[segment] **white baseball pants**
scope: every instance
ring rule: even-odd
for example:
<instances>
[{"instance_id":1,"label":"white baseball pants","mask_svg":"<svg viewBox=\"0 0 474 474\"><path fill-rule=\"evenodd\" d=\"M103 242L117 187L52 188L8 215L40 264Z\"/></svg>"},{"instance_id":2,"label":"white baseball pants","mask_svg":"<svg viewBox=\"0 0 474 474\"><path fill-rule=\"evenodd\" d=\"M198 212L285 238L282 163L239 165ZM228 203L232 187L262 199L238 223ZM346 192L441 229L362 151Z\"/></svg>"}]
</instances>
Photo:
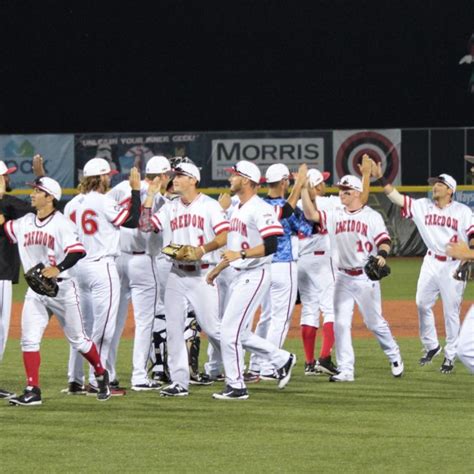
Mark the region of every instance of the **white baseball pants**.
<instances>
[{"instance_id":1,"label":"white baseball pants","mask_svg":"<svg viewBox=\"0 0 474 474\"><path fill-rule=\"evenodd\" d=\"M334 310L333 305L335 276L331 258L326 254L317 254L313 253L301 255L297 263L298 277L298 286L302 307L300 324L318 328L320 327L320 312L322 312L324 323L330 322L334 322Z\"/></svg>"},{"instance_id":2,"label":"white baseball pants","mask_svg":"<svg viewBox=\"0 0 474 474\"><path fill-rule=\"evenodd\" d=\"M190 272L173 265L168 277L165 298L166 331L167 335L168 364L172 383L178 383L188 389L190 376L189 371L188 354L184 337L185 326L188 309L188 303L194 310L197 321L203 331L207 334L209 341L217 352L220 353L220 343L219 297L217 287L208 285L205 280L205 276L211 267Z\"/></svg>"},{"instance_id":3,"label":"white baseball pants","mask_svg":"<svg viewBox=\"0 0 474 474\"><path fill-rule=\"evenodd\" d=\"M463 363L472 374L474 374L474 305L471 306L463 322L460 333L459 337L458 346L458 352L457 354L462 363Z\"/></svg>"},{"instance_id":4,"label":"white baseball pants","mask_svg":"<svg viewBox=\"0 0 474 474\"><path fill-rule=\"evenodd\" d=\"M234 388L246 388L243 377L244 365L244 358L243 349L247 350L270 362L272 369L278 369L286 363L291 353L279 348L270 342L251 332L251 322L257 309L260 305L264 296L270 286L270 265L266 264L253 269L239 271L235 270L233 281L230 289L231 294L223 316L221 327L221 349L227 384Z\"/></svg>"},{"instance_id":5,"label":"white baseball pants","mask_svg":"<svg viewBox=\"0 0 474 474\"><path fill-rule=\"evenodd\" d=\"M270 286L263 298L262 306L262 310L259 321L255 330L255 334L265 339L274 345L280 348L283 346L290 326L297 295L297 267L296 262L276 262L271 264L271 277ZM250 370L264 374L272 374L274 369L268 362L260 359L257 354L252 354L250 360Z\"/></svg>"},{"instance_id":6,"label":"white baseball pants","mask_svg":"<svg viewBox=\"0 0 474 474\"><path fill-rule=\"evenodd\" d=\"M435 325L435 319L432 309L439 295L441 295L446 333L445 357L451 360L455 359L460 328L460 315L461 305L466 283L454 279L453 274L459 264L459 261L440 261L431 256L426 254L421 268L417 286L416 298L419 320L420 339L425 349L431 350L439 346L439 342Z\"/></svg>"},{"instance_id":7,"label":"white baseball pants","mask_svg":"<svg viewBox=\"0 0 474 474\"><path fill-rule=\"evenodd\" d=\"M11 313L12 299L12 280L0 280L0 361L2 360L6 346L10 324Z\"/></svg>"},{"instance_id":8,"label":"white baseball pants","mask_svg":"<svg viewBox=\"0 0 474 474\"><path fill-rule=\"evenodd\" d=\"M122 253L116 262L121 284L120 297L115 330L110 349L107 364L111 380L116 379L116 361L119 344L127 318L129 302L132 302L135 327L133 350L133 364L131 385L148 384L147 369L147 364L149 356L149 350L152 339L152 332L155 314L159 305L159 285L157 271L154 257L144 254L134 254Z\"/></svg>"},{"instance_id":9,"label":"white baseball pants","mask_svg":"<svg viewBox=\"0 0 474 474\"><path fill-rule=\"evenodd\" d=\"M29 288L26 294L22 312L21 323L21 347L23 352L36 352L40 350L40 344L45 330L53 313L56 316L64 332L67 339L74 350L82 353L86 353L90 351L92 343L85 333L79 303L79 294L76 282L71 278L58 283L59 287L58 295L53 298L37 294Z\"/></svg>"},{"instance_id":10,"label":"white baseball pants","mask_svg":"<svg viewBox=\"0 0 474 474\"><path fill-rule=\"evenodd\" d=\"M219 297L219 317L221 321L230 296L230 288L232 281L235 272L233 268L229 266L223 270L215 280L215 284L217 285ZM221 358L221 354L214 351L213 347L210 343L207 350L208 360L204 366L206 375L216 376L222 373L223 367L223 363Z\"/></svg>"},{"instance_id":11,"label":"white baseball pants","mask_svg":"<svg viewBox=\"0 0 474 474\"><path fill-rule=\"evenodd\" d=\"M334 327L335 331L336 354L338 367L341 373L354 375L355 358L352 344L351 329L355 302L358 306L366 326L375 336L381 348L391 363L400 360L400 350L391 333L388 323L382 316L380 282L371 281L364 273L355 277L338 270L336 277L334 296L335 323Z\"/></svg>"},{"instance_id":12,"label":"white baseball pants","mask_svg":"<svg viewBox=\"0 0 474 474\"><path fill-rule=\"evenodd\" d=\"M95 262L78 262L75 273L79 284L81 310L84 321L85 330L97 347L103 366L108 367L108 356L115 329L120 293L120 282L114 258L104 258ZM68 378L69 382L73 382L84 383L83 357L75 350L71 348L69 361ZM96 387L96 382L92 366L90 367L89 376L89 383Z\"/></svg>"}]
</instances>

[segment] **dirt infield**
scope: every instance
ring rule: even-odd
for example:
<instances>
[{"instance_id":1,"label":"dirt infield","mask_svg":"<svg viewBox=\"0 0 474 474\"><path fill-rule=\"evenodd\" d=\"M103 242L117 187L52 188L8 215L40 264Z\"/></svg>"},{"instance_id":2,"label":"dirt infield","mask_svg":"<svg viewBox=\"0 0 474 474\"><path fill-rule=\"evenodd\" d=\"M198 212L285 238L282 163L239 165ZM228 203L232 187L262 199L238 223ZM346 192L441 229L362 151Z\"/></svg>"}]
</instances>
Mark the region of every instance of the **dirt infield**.
<instances>
[{"instance_id":1,"label":"dirt infield","mask_svg":"<svg viewBox=\"0 0 474 474\"><path fill-rule=\"evenodd\" d=\"M383 306L384 316L388 321L395 337L412 337L418 335L418 322L415 301L384 301ZM20 338L20 319L22 303L13 303L10 333L10 337L15 338ZM353 322L353 333L354 337L367 337L372 334L367 330L357 309ZM63 337L62 331L58 323L56 318L52 318L44 336L49 338ZM291 337L299 337L300 305L295 308L289 335ZM437 330L440 335L444 335L444 324L442 318L442 307L439 300L435 306L435 313ZM124 333L124 337L132 337L134 330L134 322L131 307ZM466 314L471 302L464 302L462 308L462 317Z\"/></svg>"}]
</instances>

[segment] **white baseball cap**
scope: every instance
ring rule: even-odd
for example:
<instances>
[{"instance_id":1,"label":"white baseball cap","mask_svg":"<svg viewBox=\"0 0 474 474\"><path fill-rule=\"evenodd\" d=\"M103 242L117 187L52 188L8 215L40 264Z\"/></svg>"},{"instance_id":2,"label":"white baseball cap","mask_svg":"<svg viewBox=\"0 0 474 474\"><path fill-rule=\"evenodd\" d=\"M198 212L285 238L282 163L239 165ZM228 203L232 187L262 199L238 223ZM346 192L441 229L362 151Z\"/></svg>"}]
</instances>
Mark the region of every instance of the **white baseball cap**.
<instances>
[{"instance_id":1,"label":"white baseball cap","mask_svg":"<svg viewBox=\"0 0 474 474\"><path fill-rule=\"evenodd\" d=\"M44 176L36 179L35 178L35 182L27 183L31 187L39 189L52 196L58 201L61 199L62 191L59 183L55 180L49 177Z\"/></svg>"},{"instance_id":2,"label":"white baseball cap","mask_svg":"<svg viewBox=\"0 0 474 474\"><path fill-rule=\"evenodd\" d=\"M146 165L145 174L162 174L171 171L171 167L169 161L165 156L159 155L158 156L154 156L149 159Z\"/></svg>"},{"instance_id":3,"label":"white baseball cap","mask_svg":"<svg viewBox=\"0 0 474 474\"><path fill-rule=\"evenodd\" d=\"M85 165L83 171L83 176L88 177L104 175L114 175L119 173L115 170L111 170L109 162L103 158L97 157L89 160Z\"/></svg>"},{"instance_id":4,"label":"white baseball cap","mask_svg":"<svg viewBox=\"0 0 474 474\"><path fill-rule=\"evenodd\" d=\"M18 168L14 166L10 168L7 168L6 163L5 165L4 161L0 161L0 175L4 175L14 173L17 169Z\"/></svg>"},{"instance_id":5,"label":"white baseball cap","mask_svg":"<svg viewBox=\"0 0 474 474\"><path fill-rule=\"evenodd\" d=\"M438 182L443 184L447 186L449 188L453 190L453 194L456 190L457 183L456 181L453 177L447 174L440 174L439 176L430 178L429 177L428 182L431 186Z\"/></svg>"},{"instance_id":6,"label":"white baseball cap","mask_svg":"<svg viewBox=\"0 0 474 474\"><path fill-rule=\"evenodd\" d=\"M363 188L361 180L357 177L353 175L344 175L339 181L336 185L337 187L342 188L346 188L355 190L361 192L363 191Z\"/></svg>"},{"instance_id":7,"label":"white baseball cap","mask_svg":"<svg viewBox=\"0 0 474 474\"><path fill-rule=\"evenodd\" d=\"M309 183L310 187L314 187L327 180L330 176L330 172L325 172L327 171L320 172L319 170L315 169L312 168L307 171L307 176Z\"/></svg>"},{"instance_id":8,"label":"white baseball cap","mask_svg":"<svg viewBox=\"0 0 474 474\"><path fill-rule=\"evenodd\" d=\"M265 179L267 183L275 183L280 181L284 179L290 179L291 176L290 171L286 165L279 163L270 166L267 170L265 174Z\"/></svg>"},{"instance_id":9,"label":"white baseball cap","mask_svg":"<svg viewBox=\"0 0 474 474\"><path fill-rule=\"evenodd\" d=\"M179 174L187 176L194 178L198 181L200 181L201 177L200 172L197 166L192 163L184 162L177 164L172 170L176 173L174 174Z\"/></svg>"},{"instance_id":10,"label":"white baseball cap","mask_svg":"<svg viewBox=\"0 0 474 474\"><path fill-rule=\"evenodd\" d=\"M239 161L231 168L225 168L225 170L231 173L238 174L253 181L254 183L259 184L261 180L261 174L260 170L257 165L251 162L247 161Z\"/></svg>"},{"instance_id":11,"label":"white baseball cap","mask_svg":"<svg viewBox=\"0 0 474 474\"><path fill-rule=\"evenodd\" d=\"M470 163L474 164L474 156L472 155L464 155L465 160Z\"/></svg>"}]
</instances>

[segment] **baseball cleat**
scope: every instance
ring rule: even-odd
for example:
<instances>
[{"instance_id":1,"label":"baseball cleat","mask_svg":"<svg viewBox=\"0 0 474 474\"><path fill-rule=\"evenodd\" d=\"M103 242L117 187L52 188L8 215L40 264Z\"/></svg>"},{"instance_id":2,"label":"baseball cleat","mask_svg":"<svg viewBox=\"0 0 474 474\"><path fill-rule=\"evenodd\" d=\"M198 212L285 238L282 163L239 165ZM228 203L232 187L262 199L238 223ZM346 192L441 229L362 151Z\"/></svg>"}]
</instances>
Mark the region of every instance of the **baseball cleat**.
<instances>
[{"instance_id":1,"label":"baseball cleat","mask_svg":"<svg viewBox=\"0 0 474 474\"><path fill-rule=\"evenodd\" d=\"M17 397L16 393L5 390L0 388L0 399L4 399L8 400L12 398Z\"/></svg>"},{"instance_id":2,"label":"baseball cleat","mask_svg":"<svg viewBox=\"0 0 474 474\"><path fill-rule=\"evenodd\" d=\"M111 396L111 390L109 380L109 374L106 369L101 375L96 375L96 380L98 384L97 395L97 400L102 401L107 401Z\"/></svg>"},{"instance_id":3,"label":"baseball cleat","mask_svg":"<svg viewBox=\"0 0 474 474\"><path fill-rule=\"evenodd\" d=\"M329 378L329 382L353 382L354 380L354 375L351 373L345 373L343 372L338 374L330 376Z\"/></svg>"},{"instance_id":4,"label":"baseball cleat","mask_svg":"<svg viewBox=\"0 0 474 474\"><path fill-rule=\"evenodd\" d=\"M398 377L397 378L402 376L404 371L404 364L402 360L401 359L397 361L391 363L391 372L394 377Z\"/></svg>"},{"instance_id":5,"label":"baseball cleat","mask_svg":"<svg viewBox=\"0 0 474 474\"><path fill-rule=\"evenodd\" d=\"M196 374L192 374L190 377L190 384L195 385L210 385L214 383L214 380L208 375L204 373L198 374L200 373Z\"/></svg>"},{"instance_id":6,"label":"baseball cleat","mask_svg":"<svg viewBox=\"0 0 474 474\"><path fill-rule=\"evenodd\" d=\"M227 386L221 393L215 393L211 396L215 399L224 400L245 400L249 398L248 392L246 388L240 389L234 388Z\"/></svg>"},{"instance_id":7,"label":"baseball cleat","mask_svg":"<svg viewBox=\"0 0 474 474\"><path fill-rule=\"evenodd\" d=\"M424 356L419 360L419 364L422 366L426 365L431 363L434 358L440 354L442 349L440 345L439 345L434 349L426 351Z\"/></svg>"},{"instance_id":8,"label":"baseball cleat","mask_svg":"<svg viewBox=\"0 0 474 474\"><path fill-rule=\"evenodd\" d=\"M322 358L322 357L318 358L318 359L315 364L315 370L316 374L336 375L339 373L338 369L334 364L332 361L330 355L329 357Z\"/></svg>"},{"instance_id":9,"label":"baseball cleat","mask_svg":"<svg viewBox=\"0 0 474 474\"><path fill-rule=\"evenodd\" d=\"M147 382L142 384L138 384L132 385L131 389L134 391L149 391L158 390L161 388L161 384L157 382L153 381L149 381Z\"/></svg>"},{"instance_id":10,"label":"baseball cleat","mask_svg":"<svg viewBox=\"0 0 474 474\"><path fill-rule=\"evenodd\" d=\"M304 375L307 376L314 376L316 375L315 366L315 361L311 362L305 362L304 367Z\"/></svg>"},{"instance_id":11,"label":"baseball cleat","mask_svg":"<svg viewBox=\"0 0 474 474\"><path fill-rule=\"evenodd\" d=\"M440 372L444 374L450 374L453 372L454 366L454 361L445 357L443 362L440 368Z\"/></svg>"},{"instance_id":12,"label":"baseball cleat","mask_svg":"<svg viewBox=\"0 0 474 474\"><path fill-rule=\"evenodd\" d=\"M275 372L267 374L260 374L259 379L259 380L268 381L278 381L279 379L279 377L277 373Z\"/></svg>"},{"instance_id":13,"label":"baseball cleat","mask_svg":"<svg viewBox=\"0 0 474 474\"><path fill-rule=\"evenodd\" d=\"M283 389L287 385L291 378L292 371L297 359L295 354L290 354L289 358L287 362L284 366L277 370L277 374L279 379L278 386L279 389Z\"/></svg>"},{"instance_id":14,"label":"baseball cleat","mask_svg":"<svg viewBox=\"0 0 474 474\"><path fill-rule=\"evenodd\" d=\"M41 392L40 387L28 386L24 390L23 394L17 397L10 398L9 401L10 405L27 406L31 406L42 405Z\"/></svg>"},{"instance_id":15,"label":"baseball cleat","mask_svg":"<svg viewBox=\"0 0 474 474\"><path fill-rule=\"evenodd\" d=\"M160 383L170 383L171 381L171 380L168 375L164 372L154 372L153 375L153 380Z\"/></svg>"},{"instance_id":16,"label":"baseball cleat","mask_svg":"<svg viewBox=\"0 0 474 474\"><path fill-rule=\"evenodd\" d=\"M250 371L243 374L245 375L243 376L245 384L246 383L257 383L260 381L260 377L259 373Z\"/></svg>"},{"instance_id":17,"label":"baseball cleat","mask_svg":"<svg viewBox=\"0 0 474 474\"><path fill-rule=\"evenodd\" d=\"M160 396L163 397L181 397L188 396L189 394L188 390L183 387L178 383L172 383L160 391Z\"/></svg>"},{"instance_id":18,"label":"baseball cleat","mask_svg":"<svg viewBox=\"0 0 474 474\"><path fill-rule=\"evenodd\" d=\"M86 395L87 393L86 388L81 384L77 382L69 382L67 388L61 390L61 394L62 393L69 395Z\"/></svg>"}]
</instances>

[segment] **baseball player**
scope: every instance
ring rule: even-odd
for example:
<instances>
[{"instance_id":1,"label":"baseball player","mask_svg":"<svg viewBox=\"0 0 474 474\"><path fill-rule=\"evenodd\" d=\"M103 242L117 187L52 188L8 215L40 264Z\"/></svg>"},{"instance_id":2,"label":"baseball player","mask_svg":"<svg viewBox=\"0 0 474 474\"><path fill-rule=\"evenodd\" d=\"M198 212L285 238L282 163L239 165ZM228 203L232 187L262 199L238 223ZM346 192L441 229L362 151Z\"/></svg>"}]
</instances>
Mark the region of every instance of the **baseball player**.
<instances>
[{"instance_id":1,"label":"baseball player","mask_svg":"<svg viewBox=\"0 0 474 474\"><path fill-rule=\"evenodd\" d=\"M153 233L145 233L137 229L120 227L120 247L121 253L116 261L121 285L119 306L115 331L110 349L107 368L112 380L116 379L115 365L118 347L128 313L129 300L132 301L135 324L135 331L133 349L133 368L131 382L132 390L137 391L157 390L161 385L147 377L147 365L155 315L161 314L159 293L160 288L155 258L162 246L161 235ZM142 203L146 199L149 184L156 178L162 188L170 180L167 174L171 169L168 159L163 156L153 156L147 162L145 171L146 175L141 184L140 195ZM128 206L131 199L131 189L129 181L123 181L114 187L107 195L123 206ZM165 201L161 194L156 193L153 209L156 213Z\"/></svg>"},{"instance_id":2,"label":"baseball player","mask_svg":"<svg viewBox=\"0 0 474 474\"><path fill-rule=\"evenodd\" d=\"M332 361L331 354L334 343L334 313L333 304L335 275L334 260L334 250L331 246L329 234L316 228L312 222L306 220L303 215L303 219L310 228L310 232L299 232L298 284L302 306L301 317L301 333L305 355L305 362L304 373L308 376L322 374L337 375L337 368ZM307 172L309 197L316 203L318 209L329 211L342 206L339 196L325 196L326 192L325 182L330 176L329 172L321 172L316 169L311 169ZM363 191L360 198L363 205L367 203L369 192L371 168L371 158L365 154L359 167L362 175ZM317 331L319 327L320 312L323 312L322 341L319 358L315 361L315 346ZM301 199L298 203L298 208L302 209ZM304 229L304 222L299 225Z\"/></svg>"},{"instance_id":3,"label":"baseball player","mask_svg":"<svg viewBox=\"0 0 474 474\"><path fill-rule=\"evenodd\" d=\"M108 355L115 328L120 292L120 283L115 260L119 253L120 226L137 228L140 212L140 174L136 168L132 168L130 173L131 199L130 206L122 207L105 194L109 187L111 170L109 163L101 158L93 158L85 164L82 178L79 187L81 193L66 205L64 213L75 223L79 237L87 251L87 255L74 270L79 284L81 296L81 310L84 317L85 329L97 346L104 366L108 366ZM82 361L75 350L71 349L68 374L69 384L69 394L84 394L83 384L84 378ZM89 377L88 394L96 393L97 389L92 372ZM123 391L114 389L112 395L124 395Z\"/></svg>"},{"instance_id":4,"label":"baseball player","mask_svg":"<svg viewBox=\"0 0 474 474\"><path fill-rule=\"evenodd\" d=\"M471 306L464 320L460 331L457 349L457 356L470 372L474 375L474 305ZM457 243L448 244L446 252L448 256L461 260L474 260L474 249L470 249L465 242L459 242Z\"/></svg>"},{"instance_id":5,"label":"baseball player","mask_svg":"<svg viewBox=\"0 0 474 474\"><path fill-rule=\"evenodd\" d=\"M94 371L98 387L97 400L104 401L110 398L109 377L101 362L96 346L85 334L78 301L77 285L68 270L85 256L85 250L78 238L73 225L56 209L61 196L61 186L53 179L45 177L35 179L31 199L32 205L36 210L36 214L30 213L21 218L5 222L4 216L0 216L0 224L4 224L4 231L10 241L18 244L21 262L25 269L29 269L40 263L46 266L42 271L43 277L56 279L59 289L56 298L37 294L30 287L26 294L22 312L22 325L21 344L25 369L27 377L27 386L21 396L10 398L10 404L27 406L40 405L42 401L39 379L40 357L40 344L51 315L55 314L59 321L69 342L90 364ZM5 178L0 175L0 194L5 192Z\"/></svg>"},{"instance_id":6,"label":"baseball player","mask_svg":"<svg viewBox=\"0 0 474 474\"><path fill-rule=\"evenodd\" d=\"M303 188L302 197L304 211L307 218L318 223L323 231L329 231L338 256L338 269L335 280L334 299L336 353L339 373L330 377L330 382L354 382L354 354L351 337L351 331L354 303L358 305L366 325L374 334L390 362L392 375L398 377L402 376L404 367L399 348L392 335L387 321L382 317L380 284L369 279L363 269L369 255L377 255L378 265L384 267L390 248L390 237L380 214L368 207L363 205L361 200L362 184L360 179L351 175L346 175L337 183L342 206L331 211L316 210L307 190Z\"/></svg>"},{"instance_id":7,"label":"baseball player","mask_svg":"<svg viewBox=\"0 0 474 474\"><path fill-rule=\"evenodd\" d=\"M383 172L380 165L373 167L373 174L380 181L389 200L402 208L402 217L412 219L416 226L428 250L423 261L417 286L416 298L419 320L420 338L426 352L419 362L421 366L429 364L442 351L438 338L432 309L439 295L441 295L445 323L446 343L444 350L444 360L440 368L441 373L449 374L453 371L460 326L460 309L466 282L455 280L453 274L459 263L454 259L446 255L446 245L450 243L469 242L474 243L474 227L473 214L469 207L453 200L456 189L456 182L452 176L444 173L427 181L432 185L432 199L427 198L415 199L401 194L383 178Z\"/></svg>"},{"instance_id":8,"label":"baseball player","mask_svg":"<svg viewBox=\"0 0 474 474\"><path fill-rule=\"evenodd\" d=\"M289 382L296 359L295 355L279 348L268 341L252 333L250 325L254 315L270 285L270 269L271 255L277 250L277 237L283 235L283 229L273 208L256 195L261 176L259 168L251 162L240 161L230 170L230 191L238 195L240 202L232 212L226 250L223 254L223 261L207 275L207 281L211 286L222 270L230 265L235 272L231 288L231 294L222 319L221 330L221 349L226 379L226 386L222 392L213 394L213 398L224 400L246 400L249 396L243 376L244 362L243 348L271 362L272 367L277 370L278 386L281 390Z\"/></svg>"},{"instance_id":9,"label":"baseball player","mask_svg":"<svg viewBox=\"0 0 474 474\"><path fill-rule=\"evenodd\" d=\"M289 329L296 300L297 288L297 268L293 253L293 249L291 236L301 230L299 224L299 220L293 213L306 179L307 165L301 165L293 190L287 200L285 196L288 190L291 173L286 165L279 163L270 166L266 172L265 179L268 184L268 194L264 201L274 207L284 231L283 235L278 237L276 252L272 256L270 271L270 287L262 302L262 310L259 321L255 330L255 334L266 339L277 347L282 347L286 338ZM264 380L273 379L277 377L271 365L259 359L258 354L251 354L249 369L250 376L254 374L260 374L260 378Z\"/></svg>"},{"instance_id":10,"label":"baseball player","mask_svg":"<svg viewBox=\"0 0 474 474\"><path fill-rule=\"evenodd\" d=\"M151 217L152 189L156 192L157 188L149 186L149 195L145 201L142 216L141 228L149 231L154 227L158 232L168 227L171 229L171 241L176 244L188 245L194 256L188 260L174 261L168 277L165 295L165 307L168 359L171 383L160 391L161 396L179 397L187 396L190 380L187 349L183 336L188 305L194 309L198 324L207 335L215 350L220 353L220 322L218 316L218 298L217 289L206 284L204 271L218 263L219 257L217 250L226 243L229 223L217 201L199 192L197 187L201 178L199 169L192 163L182 162L174 168L175 175L173 179L174 189L181 197L167 203Z\"/></svg>"}]
</instances>

